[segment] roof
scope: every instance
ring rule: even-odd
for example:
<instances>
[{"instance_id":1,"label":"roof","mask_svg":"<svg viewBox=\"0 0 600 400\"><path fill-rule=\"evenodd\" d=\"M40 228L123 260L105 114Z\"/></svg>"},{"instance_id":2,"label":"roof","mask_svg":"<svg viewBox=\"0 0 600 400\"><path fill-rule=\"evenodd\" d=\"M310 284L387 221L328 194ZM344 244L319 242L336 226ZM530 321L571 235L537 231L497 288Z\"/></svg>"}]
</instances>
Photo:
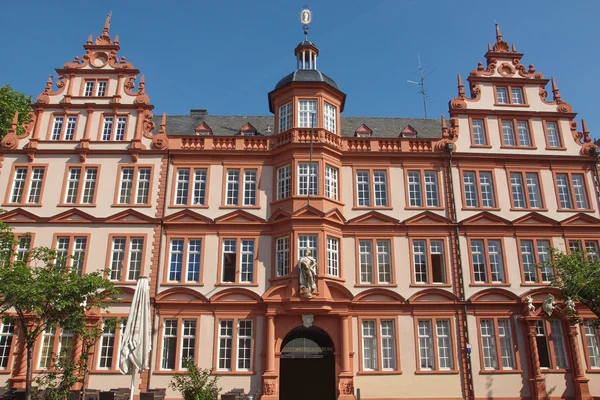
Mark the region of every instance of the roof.
<instances>
[{"instance_id":1,"label":"roof","mask_svg":"<svg viewBox=\"0 0 600 400\"><path fill-rule=\"evenodd\" d=\"M274 135L274 116L219 116L197 115L187 115L185 116L167 116L167 135L176 135L197 136L195 129L204 122L210 127L214 136L235 136L240 134L240 130L247 122L257 129L257 135L270 136ZM436 119L400 118L368 117L347 117L341 116L341 137L355 137L355 132L363 123L372 130L372 137L389 138L398 138L402 130L410 125L417 133L417 138L441 138L441 121ZM161 116L155 116L153 120L156 125L154 132L158 132L161 121ZM269 126L271 131L266 131Z\"/></svg>"},{"instance_id":2,"label":"roof","mask_svg":"<svg viewBox=\"0 0 600 400\"><path fill-rule=\"evenodd\" d=\"M333 79L332 79L318 70L306 69L299 69L286 76L279 81L276 85L274 91L289 84L293 82L307 82L309 83L322 82L327 84L338 90L340 90L338 86Z\"/></svg>"}]
</instances>

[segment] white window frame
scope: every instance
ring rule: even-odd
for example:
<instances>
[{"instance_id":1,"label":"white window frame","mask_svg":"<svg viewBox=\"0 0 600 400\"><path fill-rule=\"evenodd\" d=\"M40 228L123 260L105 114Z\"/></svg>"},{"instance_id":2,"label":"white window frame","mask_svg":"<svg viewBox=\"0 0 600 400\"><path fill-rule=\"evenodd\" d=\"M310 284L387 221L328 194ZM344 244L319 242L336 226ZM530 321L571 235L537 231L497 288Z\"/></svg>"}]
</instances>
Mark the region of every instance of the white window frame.
<instances>
[{"instance_id":1,"label":"white window frame","mask_svg":"<svg viewBox=\"0 0 600 400\"><path fill-rule=\"evenodd\" d=\"M277 168L277 200L281 200L290 197L291 195L292 182L291 177L291 165L289 164L284 166Z\"/></svg>"},{"instance_id":2,"label":"white window frame","mask_svg":"<svg viewBox=\"0 0 600 400\"><path fill-rule=\"evenodd\" d=\"M289 236L285 236L276 239L276 259L275 276L280 277L289 275L290 263L290 240Z\"/></svg>"},{"instance_id":3,"label":"white window frame","mask_svg":"<svg viewBox=\"0 0 600 400\"><path fill-rule=\"evenodd\" d=\"M333 133L337 133L336 130L337 122L336 124L337 112L336 107L326 102L324 104L324 125L325 129Z\"/></svg>"},{"instance_id":4,"label":"white window frame","mask_svg":"<svg viewBox=\"0 0 600 400\"><path fill-rule=\"evenodd\" d=\"M340 241L338 238L327 236L327 275L337 277L339 277L340 269Z\"/></svg>"},{"instance_id":5,"label":"white window frame","mask_svg":"<svg viewBox=\"0 0 600 400\"><path fill-rule=\"evenodd\" d=\"M297 192L299 196L309 196L307 195L315 196L319 196L319 163L314 161L311 165L309 162L298 162L298 183Z\"/></svg>"},{"instance_id":6,"label":"white window frame","mask_svg":"<svg viewBox=\"0 0 600 400\"><path fill-rule=\"evenodd\" d=\"M338 200L338 180L339 172L338 168L334 167L330 165L325 165L325 196L329 198L334 200Z\"/></svg>"},{"instance_id":7,"label":"white window frame","mask_svg":"<svg viewBox=\"0 0 600 400\"><path fill-rule=\"evenodd\" d=\"M279 107L279 133L283 132L289 129L291 129L292 125L292 102L290 102Z\"/></svg>"},{"instance_id":8,"label":"white window frame","mask_svg":"<svg viewBox=\"0 0 600 400\"><path fill-rule=\"evenodd\" d=\"M298 127L305 128L318 127L318 121L317 123L318 113L318 104L317 100L302 99L298 101Z\"/></svg>"}]
</instances>

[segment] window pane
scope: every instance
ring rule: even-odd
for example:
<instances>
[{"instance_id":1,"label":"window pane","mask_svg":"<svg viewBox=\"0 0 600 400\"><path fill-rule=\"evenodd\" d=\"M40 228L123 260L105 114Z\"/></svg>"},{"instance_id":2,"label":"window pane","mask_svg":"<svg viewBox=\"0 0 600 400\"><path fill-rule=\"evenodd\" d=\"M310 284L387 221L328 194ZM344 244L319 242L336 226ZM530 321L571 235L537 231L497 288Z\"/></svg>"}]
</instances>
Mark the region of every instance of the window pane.
<instances>
[{"instance_id":1,"label":"window pane","mask_svg":"<svg viewBox=\"0 0 600 400\"><path fill-rule=\"evenodd\" d=\"M302 196L311 195L318 195L318 163L312 163L309 170L309 163L298 163L298 194Z\"/></svg>"},{"instance_id":2,"label":"window pane","mask_svg":"<svg viewBox=\"0 0 600 400\"><path fill-rule=\"evenodd\" d=\"M365 283L370 284L374 283L373 264L373 250L372 248L373 244L371 240L360 240L359 243L360 272L360 283Z\"/></svg>"},{"instance_id":3,"label":"window pane","mask_svg":"<svg viewBox=\"0 0 600 400\"><path fill-rule=\"evenodd\" d=\"M201 255L201 251L202 239L190 239L188 242L188 250L187 273L187 282L200 282Z\"/></svg>"},{"instance_id":4,"label":"window pane","mask_svg":"<svg viewBox=\"0 0 600 400\"><path fill-rule=\"evenodd\" d=\"M180 282L182 273L183 265L184 239L171 239L171 250L169 270L169 281Z\"/></svg>"},{"instance_id":5,"label":"window pane","mask_svg":"<svg viewBox=\"0 0 600 400\"><path fill-rule=\"evenodd\" d=\"M541 208L542 206L540 191L539 182L537 173L526 173L526 178L527 190L529 202L529 208Z\"/></svg>"},{"instance_id":6,"label":"window pane","mask_svg":"<svg viewBox=\"0 0 600 400\"><path fill-rule=\"evenodd\" d=\"M15 325L7 320L3 320L5 321L1 321L0 328L0 370L7 369L8 367L9 356L11 352L13 340L14 330Z\"/></svg>"},{"instance_id":7,"label":"window pane","mask_svg":"<svg viewBox=\"0 0 600 400\"><path fill-rule=\"evenodd\" d=\"M363 370L377 370L377 350L376 341L375 320L366 320L362 321L363 359Z\"/></svg>"},{"instance_id":8,"label":"window pane","mask_svg":"<svg viewBox=\"0 0 600 400\"><path fill-rule=\"evenodd\" d=\"M291 128L291 124L292 124L291 120L292 112L292 103L289 103L284 105L279 108L279 131L280 133L285 131Z\"/></svg>"},{"instance_id":9,"label":"window pane","mask_svg":"<svg viewBox=\"0 0 600 400\"><path fill-rule=\"evenodd\" d=\"M480 172L480 186L482 202L482 207L490 208L494 208L495 204L493 188L492 173L490 172Z\"/></svg>"},{"instance_id":10,"label":"window pane","mask_svg":"<svg viewBox=\"0 0 600 400\"><path fill-rule=\"evenodd\" d=\"M375 205L376 206L386 207L388 205L387 194L387 180L385 171L374 171L373 176L374 185Z\"/></svg>"},{"instance_id":11,"label":"window pane","mask_svg":"<svg viewBox=\"0 0 600 400\"><path fill-rule=\"evenodd\" d=\"M513 203L513 208L526 208L523 184L522 177L521 173L511 173L510 176L512 193Z\"/></svg>"},{"instance_id":12,"label":"window pane","mask_svg":"<svg viewBox=\"0 0 600 400\"><path fill-rule=\"evenodd\" d=\"M488 240L488 244L487 244L489 260L491 278L492 282L497 283L502 283L505 281L504 276L504 270L502 254L501 243L499 240Z\"/></svg>"},{"instance_id":13,"label":"window pane","mask_svg":"<svg viewBox=\"0 0 600 400\"><path fill-rule=\"evenodd\" d=\"M357 171L356 175L357 193L357 198L358 206L371 206L370 197L370 182L369 171Z\"/></svg>"},{"instance_id":14,"label":"window pane","mask_svg":"<svg viewBox=\"0 0 600 400\"><path fill-rule=\"evenodd\" d=\"M558 131L557 124L554 122L546 122L546 131L548 143L549 148L550 147L561 147L561 144Z\"/></svg>"},{"instance_id":15,"label":"window pane","mask_svg":"<svg viewBox=\"0 0 600 400\"><path fill-rule=\"evenodd\" d=\"M256 205L257 176L257 170L244 170L244 205L248 206L252 206Z\"/></svg>"},{"instance_id":16,"label":"window pane","mask_svg":"<svg viewBox=\"0 0 600 400\"><path fill-rule=\"evenodd\" d=\"M396 370L396 358L395 335L394 320L381 320L381 341L382 363L382 370Z\"/></svg>"},{"instance_id":17,"label":"window pane","mask_svg":"<svg viewBox=\"0 0 600 400\"><path fill-rule=\"evenodd\" d=\"M573 174L572 177L573 189L575 197L575 201L577 208L582 209L587 209L588 207L587 194L585 188L584 180L584 176L580 174Z\"/></svg>"},{"instance_id":18,"label":"window pane","mask_svg":"<svg viewBox=\"0 0 600 400\"><path fill-rule=\"evenodd\" d=\"M298 103L298 109L299 117L298 119L299 123L299 127L304 128L315 127L319 125L316 120L317 116L317 101L313 100L300 100Z\"/></svg>"},{"instance_id":19,"label":"window pane","mask_svg":"<svg viewBox=\"0 0 600 400\"><path fill-rule=\"evenodd\" d=\"M472 240L471 245L472 263L473 269L474 281L478 283L487 283L487 271L485 259L485 255L484 244L483 240Z\"/></svg>"},{"instance_id":20,"label":"window pane","mask_svg":"<svg viewBox=\"0 0 600 400\"><path fill-rule=\"evenodd\" d=\"M222 282L235 282L236 265L237 255L237 241L234 239L227 239L223 241L223 261Z\"/></svg>"},{"instance_id":21,"label":"window pane","mask_svg":"<svg viewBox=\"0 0 600 400\"><path fill-rule=\"evenodd\" d=\"M121 181L119 199L119 204L128 204L130 201L133 187L134 173L134 168L122 168L121 173Z\"/></svg>"},{"instance_id":22,"label":"window pane","mask_svg":"<svg viewBox=\"0 0 600 400\"><path fill-rule=\"evenodd\" d=\"M85 171L84 188L83 190L82 203L87 204L92 204L94 200L98 169L94 167L91 168L86 168Z\"/></svg>"},{"instance_id":23,"label":"window pane","mask_svg":"<svg viewBox=\"0 0 600 400\"><path fill-rule=\"evenodd\" d=\"M410 206L415 207L422 207L421 189L420 172L414 171L409 171L408 174L408 184L409 198Z\"/></svg>"},{"instance_id":24,"label":"window pane","mask_svg":"<svg viewBox=\"0 0 600 400\"><path fill-rule=\"evenodd\" d=\"M207 169L194 169L194 184L193 191L194 189L192 203L194 205L206 205L206 193L207 173Z\"/></svg>"},{"instance_id":25,"label":"window pane","mask_svg":"<svg viewBox=\"0 0 600 400\"><path fill-rule=\"evenodd\" d=\"M338 169L328 165L326 168L326 179L325 183L326 195L329 198L336 200L338 199Z\"/></svg>"},{"instance_id":26,"label":"window pane","mask_svg":"<svg viewBox=\"0 0 600 400\"><path fill-rule=\"evenodd\" d=\"M586 321L584 325L585 339L588 353L589 363L591 368L596 369L600 368L600 352L599 347L598 332L596 328L592 325L590 321ZM0 351L0 358L1 356L1 349Z\"/></svg>"},{"instance_id":27,"label":"window pane","mask_svg":"<svg viewBox=\"0 0 600 400\"><path fill-rule=\"evenodd\" d=\"M196 334L196 320L183 320L181 348L180 368L183 368L184 362L187 358L195 361Z\"/></svg>"},{"instance_id":28,"label":"window pane","mask_svg":"<svg viewBox=\"0 0 600 400\"><path fill-rule=\"evenodd\" d=\"M521 257L523 268L525 282L529 283L533 283L537 282L536 267L535 257L533 251L533 241L529 240L522 240L520 245L521 251Z\"/></svg>"},{"instance_id":29,"label":"window pane","mask_svg":"<svg viewBox=\"0 0 600 400\"><path fill-rule=\"evenodd\" d=\"M428 171L424 173L425 190L427 207L439 207L438 185L437 180L437 172L433 171Z\"/></svg>"},{"instance_id":30,"label":"window pane","mask_svg":"<svg viewBox=\"0 0 600 400\"><path fill-rule=\"evenodd\" d=\"M556 182L559 195L560 205L561 208L569 209L573 209L571 194L569 186L568 174L556 174Z\"/></svg>"},{"instance_id":31,"label":"window pane","mask_svg":"<svg viewBox=\"0 0 600 400\"><path fill-rule=\"evenodd\" d=\"M428 283L428 265L427 258L426 241L420 240L414 240L413 243L413 259L415 271L415 282L420 283Z\"/></svg>"},{"instance_id":32,"label":"window pane","mask_svg":"<svg viewBox=\"0 0 600 400\"><path fill-rule=\"evenodd\" d=\"M506 146L516 146L516 142L515 138L513 122L511 121L503 121L502 124L502 129L504 144Z\"/></svg>"},{"instance_id":33,"label":"window pane","mask_svg":"<svg viewBox=\"0 0 600 400\"><path fill-rule=\"evenodd\" d=\"M242 320L238 322L238 355L237 370L251 370L252 341L252 321L248 320Z\"/></svg>"},{"instance_id":34,"label":"window pane","mask_svg":"<svg viewBox=\"0 0 600 400\"><path fill-rule=\"evenodd\" d=\"M519 143L520 146L531 146L531 139L530 137L528 124L527 122L519 121L517 124Z\"/></svg>"},{"instance_id":35,"label":"window pane","mask_svg":"<svg viewBox=\"0 0 600 400\"><path fill-rule=\"evenodd\" d=\"M508 104L508 101L507 88L499 87L496 88L497 99L497 103L504 104Z\"/></svg>"},{"instance_id":36,"label":"window pane","mask_svg":"<svg viewBox=\"0 0 600 400\"><path fill-rule=\"evenodd\" d=\"M339 276L339 240L335 238L329 237L327 239L327 274L333 276Z\"/></svg>"},{"instance_id":37,"label":"window pane","mask_svg":"<svg viewBox=\"0 0 600 400\"><path fill-rule=\"evenodd\" d=\"M325 103L324 108L324 125L325 129L333 133L336 133L336 108L333 106L327 103Z\"/></svg>"},{"instance_id":38,"label":"window pane","mask_svg":"<svg viewBox=\"0 0 600 400\"><path fill-rule=\"evenodd\" d=\"M188 197L190 174L190 169L179 169L177 173L177 185L175 197L175 204L180 205L186 205L188 202Z\"/></svg>"},{"instance_id":39,"label":"window pane","mask_svg":"<svg viewBox=\"0 0 600 400\"><path fill-rule=\"evenodd\" d=\"M431 258L431 263L433 283L446 283L446 276L444 256L443 241L433 240L430 242Z\"/></svg>"},{"instance_id":40,"label":"window pane","mask_svg":"<svg viewBox=\"0 0 600 400\"><path fill-rule=\"evenodd\" d=\"M419 356L420 362L420 369L425 370L434 370L433 340L432 342L432 324L430 320L420 320L418 323Z\"/></svg>"},{"instance_id":41,"label":"window pane","mask_svg":"<svg viewBox=\"0 0 600 400\"><path fill-rule=\"evenodd\" d=\"M137 193L136 198L136 204L147 204L149 198L150 186L151 168L140 168L138 171Z\"/></svg>"},{"instance_id":42,"label":"window pane","mask_svg":"<svg viewBox=\"0 0 600 400\"><path fill-rule=\"evenodd\" d=\"M177 319L169 319L164 321L163 336L163 347L162 356L161 369L170 370L175 369L176 348L177 340Z\"/></svg>"},{"instance_id":43,"label":"window pane","mask_svg":"<svg viewBox=\"0 0 600 400\"><path fill-rule=\"evenodd\" d=\"M240 282L253 282L254 278L254 246L255 244L253 239L245 239L241 241L241 255L240 278Z\"/></svg>"},{"instance_id":44,"label":"window pane","mask_svg":"<svg viewBox=\"0 0 600 400\"><path fill-rule=\"evenodd\" d=\"M142 266L143 248L144 238L132 238L130 241L130 256L129 263L128 280L132 281L138 279L140 275Z\"/></svg>"},{"instance_id":45,"label":"window pane","mask_svg":"<svg viewBox=\"0 0 600 400\"><path fill-rule=\"evenodd\" d=\"M511 99L513 104L524 104L522 89L520 88L511 88Z\"/></svg>"},{"instance_id":46,"label":"window pane","mask_svg":"<svg viewBox=\"0 0 600 400\"><path fill-rule=\"evenodd\" d=\"M240 170L229 170L227 173L227 182L226 205L238 205L239 199L239 187L240 181L239 183Z\"/></svg>"},{"instance_id":47,"label":"window pane","mask_svg":"<svg viewBox=\"0 0 600 400\"><path fill-rule=\"evenodd\" d=\"M564 369L568 368L568 363L567 359L562 326L562 322L559 320L550 320L551 332L552 343L553 343L554 354L556 358L556 367L559 368Z\"/></svg>"},{"instance_id":48,"label":"window pane","mask_svg":"<svg viewBox=\"0 0 600 400\"><path fill-rule=\"evenodd\" d=\"M232 362L232 355L233 333L233 320L221 320L219 327L219 336L218 359L218 370L231 370Z\"/></svg>"},{"instance_id":49,"label":"window pane","mask_svg":"<svg viewBox=\"0 0 600 400\"><path fill-rule=\"evenodd\" d=\"M486 138L484 126L484 121L482 120L472 120L473 136L474 144L477 145L486 145Z\"/></svg>"},{"instance_id":50,"label":"window pane","mask_svg":"<svg viewBox=\"0 0 600 400\"><path fill-rule=\"evenodd\" d=\"M510 321L506 319L498 319L498 335L500 339L501 354L502 360L502 365L503 369L515 369L515 364L514 349L512 341L512 335L510 325Z\"/></svg>"},{"instance_id":51,"label":"window pane","mask_svg":"<svg viewBox=\"0 0 600 400\"><path fill-rule=\"evenodd\" d=\"M465 172L463 176L463 182L466 207L479 207L478 196L476 186L476 174L473 172Z\"/></svg>"},{"instance_id":52,"label":"window pane","mask_svg":"<svg viewBox=\"0 0 600 400\"><path fill-rule=\"evenodd\" d=\"M377 256L378 278L378 283L392 283L391 263L390 244L390 240L377 240Z\"/></svg>"},{"instance_id":53,"label":"window pane","mask_svg":"<svg viewBox=\"0 0 600 400\"><path fill-rule=\"evenodd\" d=\"M45 168L41 167L37 167L32 169L28 199L27 203L35 204L40 202L42 186L45 172Z\"/></svg>"},{"instance_id":54,"label":"window pane","mask_svg":"<svg viewBox=\"0 0 600 400\"><path fill-rule=\"evenodd\" d=\"M493 320L487 319L481 319L480 322L480 332L482 344L482 348L484 364L484 369L498 369L496 354L497 354L496 349L495 337Z\"/></svg>"},{"instance_id":55,"label":"window pane","mask_svg":"<svg viewBox=\"0 0 600 400\"><path fill-rule=\"evenodd\" d=\"M13 179L13 186L11 198L11 203L21 203L22 201L23 194L27 173L27 168L16 168Z\"/></svg>"},{"instance_id":56,"label":"window pane","mask_svg":"<svg viewBox=\"0 0 600 400\"><path fill-rule=\"evenodd\" d=\"M285 166L277 169L277 200L279 200L291 196L291 168L290 164Z\"/></svg>"},{"instance_id":57,"label":"window pane","mask_svg":"<svg viewBox=\"0 0 600 400\"><path fill-rule=\"evenodd\" d=\"M110 280L122 280L122 273L124 262L126 243L126 238L113 238L112 254L111 267L111 271Z\"/></svg>"},{"instance_id":58,"label":"window pane","mask_svg":"<svg viewBox=\"0 0 600 400\"><path fill-rule=\"evenodd\" d=\"M450 322L449 320L438 320L436 323L437 332L438 360L439 365L439 369L444 370L451 370L453 367L453 360L451 339Z\"/></svg>"},{"instance_id":59,"label":"window pane","mask_svg":"<svg viewBox=\"0 0 600 400\"><path fill-rule=\"evenodd\" d=\"M73 204L77 202L77 198L79 187L79 181L81 177L81 168L69 168L69 176L67 186L67 191L65 201L65 203Z\"/></svg>"},{"instance_id":60,"label":"window pane","mask_svg":"<svg viewBox=\"0 0 600 400\"><path fill-rule=\"evenodd\" d=\"M289 264L290 260L289 253L289 237L285 237L276 239L276 277L285 276L289 274Z\"/></svg>"}]
</instances>

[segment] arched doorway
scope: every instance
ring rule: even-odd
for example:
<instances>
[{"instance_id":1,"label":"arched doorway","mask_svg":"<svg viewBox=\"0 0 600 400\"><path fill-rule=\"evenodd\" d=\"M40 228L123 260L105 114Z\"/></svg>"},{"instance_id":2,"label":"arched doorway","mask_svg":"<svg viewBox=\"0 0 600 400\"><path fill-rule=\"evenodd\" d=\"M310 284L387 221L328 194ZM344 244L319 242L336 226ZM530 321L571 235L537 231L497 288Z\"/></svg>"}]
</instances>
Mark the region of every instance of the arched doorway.
<instances>
[{"instance_id":1,"label":"arched doorway","mask_svg":"<svg viewBox=\"0 0 600 400\"><path fill-rule=\"evenodd\" d=\"M280 389L279 398L287 400L335 400L336 394L335 360L333 343L326 331L314 326L308 328L301 326L290 331L285 337L282 343L280 361Z\"/></svg>"}]
</instances>

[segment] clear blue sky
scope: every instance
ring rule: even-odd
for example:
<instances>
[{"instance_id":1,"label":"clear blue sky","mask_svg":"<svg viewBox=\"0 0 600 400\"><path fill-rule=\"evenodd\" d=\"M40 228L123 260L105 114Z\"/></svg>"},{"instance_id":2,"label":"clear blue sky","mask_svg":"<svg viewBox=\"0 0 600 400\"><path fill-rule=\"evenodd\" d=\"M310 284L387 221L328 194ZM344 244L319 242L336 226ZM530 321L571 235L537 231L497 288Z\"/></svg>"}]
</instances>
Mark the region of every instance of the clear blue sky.
<instances>
[{"instance_id":1,"label":"clear blue sky","mask_svg":"<svg viewBox=\"0 0 600 400\"><path fill-rule=\"evenodd\" d=\"M600 26L597 20L600 13L600 2L544 0L511 2L419 0L314 0L307 3L313 14L309 38L320 48L319 69L334 79L347 95L345 116L423 117L423 106L416 87L405 81L418 79L417 56L419 52L424 67L436 70L427 78L428 116L437 118L448 110L448 102L456 93L456 75L458 71L466 78L483 58L488 42L494 42L494 19L500 23L504 39L525 54L522 62L526 65L533 63L547 78L555 76L564 101L570 102L579 119L584 116L594 138L600 137L600 79ZM211 115L269 115L267 94L281 78L295 69L293 49L304 38L298 15L305 1L261 0L145 1L32 0L28 1L3 1L0 13L0 32L5 39L0 47L0 86L7 84L18 90L35 96L42 91L48 75L75 56L84 54L82 46L91 32L96 37L101 33L106 13L112 11L111 35L120 34L121 54L145 75L147 91L157 114L184 115L192 108L206 108Z\"/></svg>"}]
</instances>

